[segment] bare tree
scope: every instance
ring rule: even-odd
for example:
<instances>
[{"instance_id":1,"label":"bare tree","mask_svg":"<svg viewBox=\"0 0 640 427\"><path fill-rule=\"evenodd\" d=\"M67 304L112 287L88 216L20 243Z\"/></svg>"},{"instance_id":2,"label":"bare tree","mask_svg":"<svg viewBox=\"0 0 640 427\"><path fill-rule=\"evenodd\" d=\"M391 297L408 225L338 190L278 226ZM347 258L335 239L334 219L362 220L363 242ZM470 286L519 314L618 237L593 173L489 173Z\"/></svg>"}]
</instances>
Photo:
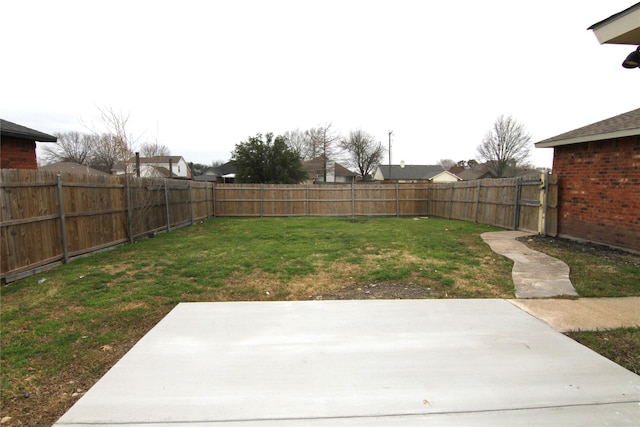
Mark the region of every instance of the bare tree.
<instances>
[{"instance_id":1,"label":"bare tree","mask_svg":"<svg viewBox=\"0 0 640 427\"><path fill-rule=\"evenodd\" d=\"M137 140L128 131L127 127L129 116L115 111L111 108L99 108L101 115L101 120L107 131L102 133L93 131L99 135L94 151L92 163L106 169L111 170L117 162L125 162L125 171L128 171L126 164L132 158Z\"/></svg>"},{"instance_id":2,"label":"bare tree","mask_svg":"<svg viewBox=\"0 0 640 427\"><path fill-rule=\"evenodd\" d=\"M456 162L454 160L450 159L440 159L438 163L442 168L442 169L446 171L450 169L451 167L456 166Z\"/></svg>"},{"instance_id":3,"label":"bare tree","mask_svg":"<svg viewBox=\"0 0 640 427\"><path fill-rule=\"evenodd\" d=\"M477 148L477 153L480 160L486 162L488 170L493 173L495 177L503 177L509 169L514 169L526 164L530 155L531 145L531 137L526 131L523 125L519 123L510 116L504 117L502 114L494 123L493 127L485 136L482 142Z\"/></svg>"},{"instance_id":4,"label":"bare tree","mask_svg":"<svg viewBox=\"0 0 640 427\"><path fill-rule=\"evenodd\" d=\"M123 142L114 135L109 133L104 133L97 136L97 141L92 154L91 165L109 171L111 171L118 162L126 162L133 153L127 149Z\"/></svg>"},{"instance_id":5,"label":"bare tree","mask_svg":"<svg viewBox=\"0 0 640 427\"><path fill-rule=\"evenodd\" d=\"M345 152L347 156L347 160L348 165L356 169L363 180L367 180L367 178L381 162L385 154L385 150L380 141L376 141L373 136L359 129L355 131L351 131L348 138L344 139L340 142L340 146Z\"/></svg>"},{"instance_id":6,"label":"bare tree","mask_svg":"<svg viewBox=\"0 0 640 427\"><path fill-rule=\"evenodd\" d=\"M148 141L141 144L140 149L140 155L143 157L170 156L170 149L165 145L161 144L156 140L154 141Z\"/></svg>"},{"instance_id":7,"label":"bare tree","mask_svg":"<svg viewBox=\"0 0 640 427\"><path fill-rule=\"evenodd\" d=\"M294 129L296 130L284 132L283 136L286 141L286 143L292 151L299 155L301 159L306 160L312 159L309 155L309 148L308 139L306 133L298 129Z\"/></svg>"},{"instance_id":8,"label":"bare tree","mask_svg":"<svg viewBox=\"0 0 640 427\"><path fill-rule=\"evenodd\" d=\"M90 163L94 148L97 138L93 135L80 133L76 131L71 132L59 133L54 134L58 139L57 144L44 146L44 157L51 162L60 162L64 161L87 165Z\"/></svg>"},{"instance_id":9,"label":"bare tree","mask_svg":"<svg viewBox=\"0 0 640 427\"><path fill-rule=\"evenodd\" d=\"M337 146L340 140L340 136L331 128L331 124L326 125L322 125L305 131L305 135L307 139L308 149L308 158L313 159L320 157L324 160L323 174L325 182L327 178L327 162L336 156Z\"/></svg>"}]
</instances>

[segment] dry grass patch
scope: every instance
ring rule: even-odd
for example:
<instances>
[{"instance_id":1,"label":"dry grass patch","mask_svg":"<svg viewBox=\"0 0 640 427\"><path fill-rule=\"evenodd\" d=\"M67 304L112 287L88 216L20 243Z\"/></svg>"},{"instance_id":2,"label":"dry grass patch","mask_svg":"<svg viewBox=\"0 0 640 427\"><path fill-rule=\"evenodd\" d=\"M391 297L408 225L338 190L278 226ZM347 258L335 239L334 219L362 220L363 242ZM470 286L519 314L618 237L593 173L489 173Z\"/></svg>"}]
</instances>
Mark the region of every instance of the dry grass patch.
<instances>
[{"instance_id":1,"label":"dry grass patch","mask_svg":"<svg viewBox=\"0 0 640 427\"><path fill-rule=\"evenodd\" d=\"M478 235L492 228L453 221L386 218L347 220L339 218L272 218L266 219L215 219L131 245L93 255L1 288L2 416L11 416L15 425L51 425L129 349L180 301L301 300L331 298L419 298L481 296L495 296L494 283L510 280L510 263L496 261L484 275L480 274L487 264L482 260L492 254ZM479 285L473 278L487 280L484 286ZM508 295L510 287L504 286L503 293Z\"/></svg>"}]
</instances>

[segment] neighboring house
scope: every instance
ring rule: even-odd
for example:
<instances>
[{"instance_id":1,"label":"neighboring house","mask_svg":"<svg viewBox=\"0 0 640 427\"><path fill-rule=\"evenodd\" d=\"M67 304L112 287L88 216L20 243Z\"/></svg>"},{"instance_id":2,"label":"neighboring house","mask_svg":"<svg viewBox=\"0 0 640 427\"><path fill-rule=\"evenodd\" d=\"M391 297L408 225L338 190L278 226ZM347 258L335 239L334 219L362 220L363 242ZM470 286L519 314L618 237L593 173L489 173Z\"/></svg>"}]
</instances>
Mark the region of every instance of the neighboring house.
<instances>
[{"instance_id":1,"label":"neighboring house","mask_svg":"<svg viewBox=\"0 0 640 427\"><path fill-rule=\"evenodd\" d=\"M456 174L460 178L465 181L484 179L491 179L496 178L491 170L487 166L487 162L475 165L472 167ZM542 173L540 170L519 167L517 168L508 168L505 172L502 178L509 178L530 176L534 175L538 175Z\"/></svg>"},{"instance_id":2,"label":"neighboring house","mask_svg":"<svg viewBox=\"0 0 640 427\"><path fill-rule=\"evenodd\" d=\"M140 157L140 177L150 177L182 179L191 179L191 172L188 165L182 156L156 156L152 157ZM121 175L125 173L125 166L123 162L118 162L112 170L112 174ZM136 158L132 157L127 164L127 172L131 174L135 174L136 162Z\"/></svg>"},{"instance_id":3,"label":"neighboring house","mask_svg":"<svg viewBox=\"0 0 640 427\"><path fill-rule=\"evenodd\" d=\"M455 175L459 176L459 172L460 173L467 169L463 166L460 166L456 165L449 168L448 171Z\"/></svg>"},{"instance_id":4,"label":"neighboring house","mask_svg":"<svg viewBox=\"0 0 640 427\"><path fill-rule=\"evenodd\" d=\"M109 176L109 174L105 172L92 168L88 166L79 164L74 162L59 162L40 166L39 165L38 170L45 171L51 171L56 172L62 174L67 173L77 175L96 175Z\"/></svg>"},{"instance_id":5,"label":"neighboring house","mask_svg":"<svg viewBox=\"0 0 640 427\"><path fill-rule=\"evenodd\" d=\"M431 183L454 182L461 181L461 178L451 172L443 170L440 165L379 165L373 176L374 180L401 183L412 183L427 182Z\"/></svg>"},{"instance_id":6,"label":"neighboring house","mask_svg":"<svg viewBox=\"0 0 640 427\"><path fill-rule=\"evenodd\" d=\"M494 178L493 174L487 168L486 164L477 164L470 168L457 173L457 176L461 178L462 180L467 181L483 179L487 179Z\"/></svg>"},{"instance_id":7,"label":"neighboring house","mask_svg":"<svg viewBox=\"0 0 640 427\"><path fill-rule=\"evenodd\" d=\"M19 125L15 123L0 119L0 168L5 169L38 169L36 155L36 142L57 142L57 138L48 134Z\"/></svg>"},{"instance_id":8,"label":"neighboring house","mask_svg":"<svg viewBox=\"0 0 640 427\"><path fill-rule=\"evenodd\" d=\"M205 181L221 183L234 183L235 179L236 171L235 165L231 162L227 162L219 166L213 166L208 168L200 175L192 177L195 181Z\"/></svg>"},{"instance_id":9,"label":"neighboring house","mask_svg":"<svg viewBox=\"0 0 640 427\"><path fill-rule=\"evenodd\" d=\"M553 173L558 176L558 231L560 236L590 241L633 250L640 251L640 108L536 143L537 148L554 147Z\"/></svg>"},{"instance_id":10,"label":"neighboring house","mask_svg":"<svg viewBox=\"0 0 640 427\"><path fill-rule=\"evenodd\" d=\"M353 183L358 175L337 162L330 160L326 160L326 165L323 157L318 157L304 162L303 163L303 168L308 174L310 183L324 183L326 175L326 183Z\"/></svg>"}]
</instances>

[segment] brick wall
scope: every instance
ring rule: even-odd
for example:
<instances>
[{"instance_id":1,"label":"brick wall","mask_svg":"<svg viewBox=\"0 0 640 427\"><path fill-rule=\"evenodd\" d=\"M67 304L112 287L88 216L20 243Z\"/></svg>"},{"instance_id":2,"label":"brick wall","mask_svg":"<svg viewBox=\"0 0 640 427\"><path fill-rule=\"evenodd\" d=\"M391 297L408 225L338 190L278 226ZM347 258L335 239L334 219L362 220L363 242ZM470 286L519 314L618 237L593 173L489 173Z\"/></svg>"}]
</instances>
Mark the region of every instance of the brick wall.
<instances>
[{"instance_id":1,"label":"brick wall","mask_svg":"<svg viewBox=\"0 0 640 427\"><path fill-rule=\"evenodd\" d=\"M554 148L554 160L553 171L559 178L559 208L558 231L561 236L577 238L619 247L640 251L640 136L558 146Z\"/></svg>"},{"instance_id":2,"label":"brick wall","mask_svg":"<svg viewBox=\"0 0 640 427\"><path fill-rule=\"evenodd\" d=\"M35 141L3 136L1 141L0 152L0 168L7 169L37 169L36 150L36 145Z\"/></svg>"}]
</instances>

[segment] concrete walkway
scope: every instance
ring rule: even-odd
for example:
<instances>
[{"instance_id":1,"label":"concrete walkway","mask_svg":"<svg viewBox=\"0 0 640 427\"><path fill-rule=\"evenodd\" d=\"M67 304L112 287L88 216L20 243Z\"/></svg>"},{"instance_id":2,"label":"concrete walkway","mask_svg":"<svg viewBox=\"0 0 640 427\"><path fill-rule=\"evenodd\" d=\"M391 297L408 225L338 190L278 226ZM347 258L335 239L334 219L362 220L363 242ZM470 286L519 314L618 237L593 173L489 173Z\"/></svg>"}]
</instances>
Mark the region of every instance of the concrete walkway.
<instances>
[{"instance_id":1,"label":"concrete walkway","mask_svg":"<svg viewBox=\"0 0 640 427\"><path fill-rule=\"evenodd\" d=\"M211 303L182 303L169 313L69 410L55 426L265 426L423 426L602 425L635 426L640 418L640 377L581 345L504 300L480 299L472 300L387 300Z\"/></svg>"},{"instance_id":2,"label":"concrete walkway","mask_svg":"<svg viewBox=\"0 0 640 427\"><path fill-rule=\"evenodd\" d=\"M640 297L626 297L624 298L582 298L573 300L569 299L530 299L508 300L513 304L545 322L558 331L563 332L579 330L597 330L626 327L640 326Z\"/></svg>"},{"instance_id":3,"label":"concrete walkway","mask_svg":"<svg viewBox=\"0 0 640 427\"><path fill-rule=\"evenodd\" d=\"M481 236L494 252L512 259L514 263L512 275L518 300L508 300L513 304L545 322L558 331L611 329L612 328L640 326L640 297L616 298L591 298L569 299L565 298L553 299L553 297L578 296L569 278L569 268L564 262L529 248L514 239L532 234L518 231L485 232Z\"/></svg>"},{"instance_id":4,"label":"concrete walkway","mask_svg":"<svg viewBox=\"0 0 640 427\"><path fill-rule=\"evenodd\" d=\"M578 296L578 295L569 278L569 268L566 263L547 255L529 248L515 239L519 237L527 236L533 234L519 231L503 231L499 232L489 232L481 234L482 239L488 244L493 251L514 261L512 275L516 291L516 298L547 298L563 296Z\"/></svg>"}]
</instances>

